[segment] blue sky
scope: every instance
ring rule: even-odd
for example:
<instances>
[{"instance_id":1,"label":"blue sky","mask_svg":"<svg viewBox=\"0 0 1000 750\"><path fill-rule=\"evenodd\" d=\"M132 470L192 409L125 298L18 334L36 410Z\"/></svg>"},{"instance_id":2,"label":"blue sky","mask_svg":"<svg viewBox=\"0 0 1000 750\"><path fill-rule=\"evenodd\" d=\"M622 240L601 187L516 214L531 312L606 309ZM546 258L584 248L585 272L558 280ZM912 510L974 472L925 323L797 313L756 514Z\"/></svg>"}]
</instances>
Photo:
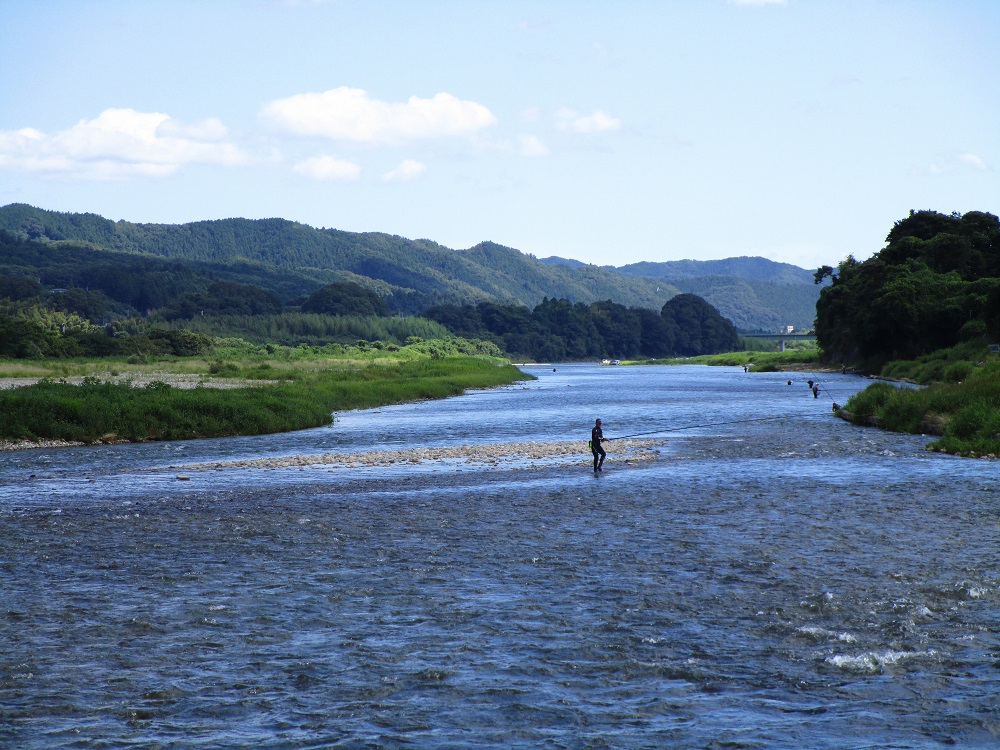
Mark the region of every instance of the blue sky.
<instances>
[{"instance_id":1,"label":"blue sky","mask_svg":"<svg viewBox=\"0 0 1000 750\"><path fill-rule=\"evenodd\" d=\"M0 5L0 206L19 201L50 210L96 213L118 221L173 223L236 217L280 217L316 226L426 238L458 250L487 239L541 257L557 255L603 265L757 255L810 268L879 251L890 228L911 209L1000 212L1000 2L986 0L689 0L391 2L343 0L4 0Z\"/></svg>"}]
</instances>

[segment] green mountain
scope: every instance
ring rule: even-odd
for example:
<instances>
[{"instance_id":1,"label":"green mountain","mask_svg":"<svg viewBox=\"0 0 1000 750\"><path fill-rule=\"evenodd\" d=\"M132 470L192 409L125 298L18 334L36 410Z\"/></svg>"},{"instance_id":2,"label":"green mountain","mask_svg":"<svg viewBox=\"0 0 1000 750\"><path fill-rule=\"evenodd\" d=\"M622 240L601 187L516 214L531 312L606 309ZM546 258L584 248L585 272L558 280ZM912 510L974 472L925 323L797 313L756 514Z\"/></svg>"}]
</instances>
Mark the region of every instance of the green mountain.
<instances>
[{"instance_id":1,"label":"green mountain","mask_svg":"<svg viewBox=\"0 0 1000 750\"><path fill-rule=\"evenodd\" d=\"M350 280L380 293L394 310L413 313L435 303L475 303L483 301L522 304L532 308L546 297L588 302L611 299L623 305L658 309L679 290L651 279L627 276L596 266L573 268L548 265L511 248L487 242L465 250L452 250L429 240L412 240L381 233L353 233L330 229L318 229L282 219L230 219L173 225L114 222L93 214L76 214L48 211L21 204L13 204L0 208L0 227L20 238L55 243L70 241L127 254L209 265L216 279L229 280L227 268L242 268L241 282L249 281L248 275L273 273L285 280L282 288L273 291L286 299L309 294L324 284Z\"/></svg>"},{"instance_id":2,"label":"green mountain","mask_svg":"<svg viewBox=\"0 0 1000 750\"><path fill-rule=\"evenodd\" d=\"M696 294L710 303L742 331L776 332L781 326L792 325L797 329L812 329L816 313L816 305L821 287L814 283L814 273L803 268L758 257L736 257L726 259L705 261L689 260L635 263L613 269L624 275L651 278L676 287L683 292Z\"/></svg>"},{"instance_id":3,"label":"green mountain","mask_svg":"<svg viewBox=\"0 0 1000 750\"><path fill-rule=\"evenodd\" d=\"M686 279L705 277L731 277L789 285L798 284L814 284L814 272L789 264L777 262L761 257L742 256L723 259L702 261L696 260L686 260L659 262L641 262L616 268L618 272L634 276L645 276L674 282Z\"/></svg>"},{"instance_id":4,"label":"green mountain","mask_svg":"<svg viewBox=\"0 0 1000 750\"><path fill-rule=\"evenodd\" d=\"M159 306L180 293L205 292L214 281L250 284L271 290L284 304L296 304L326 284L351 281L378 293L395 312L415 313L435 304L493 302L534 307L547 297L586 303L610 299L621 305L659 310L667 300L682 292L700 295L743 331L774 331L782 325L811 328L819 291L809 270L760 258L734 258L710 261L643 262L614 269L556 257L541 259L488 241L465 250L453 250L426 239L412 240L381 233L358 233L316 228L283 219L248 220L236 218L176 225L117 222L96 215L48 211L20 203L0 207L0 227L34 246L0 251L0 273L35 278L51 287L92 287L141 310Z\"/></svg>"}]
</instances>

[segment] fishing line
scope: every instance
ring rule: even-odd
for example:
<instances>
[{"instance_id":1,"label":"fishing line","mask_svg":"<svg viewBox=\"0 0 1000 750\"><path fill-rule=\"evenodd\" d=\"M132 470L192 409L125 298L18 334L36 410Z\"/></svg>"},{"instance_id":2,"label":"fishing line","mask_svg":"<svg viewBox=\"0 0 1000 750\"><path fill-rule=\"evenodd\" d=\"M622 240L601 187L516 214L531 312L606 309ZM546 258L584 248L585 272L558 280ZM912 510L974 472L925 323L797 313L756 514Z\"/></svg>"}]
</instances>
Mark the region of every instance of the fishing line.
<instances>
[{"instance_id":1,"label":"fishing line","mask_svg":"<svg viewBox=\"0 0 1000 750\"><path fill-rule=\"evenodd\" d=\"M610 438L607 440L617 440L646 435L660 434L670 432L705 427L730 425L781 420L792 418L790 414L784 416L748 419L728 421L708 423L685 425L680 427L661 429L648 432L638 433Z\"/></svg>"},{"instance_id":2,"label":"fishing line","mask_svg":"<svg viewBox=\"0 0 1000 750\"><path fill-rule=\"evenodd\" d=\"M706 427L721 426L783 420L792 418L792 414L773 417L755 418L727 421L686 425L678 427L662 429L614 437L606 440L618 440L641 436L662 434L670 432ZM813 383L821 390L825 392L835 406L837 405L832 393L814 374Z\"/></svg>"}]
</instances>

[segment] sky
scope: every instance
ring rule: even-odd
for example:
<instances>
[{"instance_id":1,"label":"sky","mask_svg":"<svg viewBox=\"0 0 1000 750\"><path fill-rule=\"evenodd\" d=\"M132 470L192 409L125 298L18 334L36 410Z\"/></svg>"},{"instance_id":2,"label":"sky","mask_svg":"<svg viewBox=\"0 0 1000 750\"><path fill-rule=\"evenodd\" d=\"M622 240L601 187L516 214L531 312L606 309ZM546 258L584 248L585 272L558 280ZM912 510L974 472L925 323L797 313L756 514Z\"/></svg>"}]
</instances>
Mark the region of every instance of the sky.
<instances>
[{"instance_id":1,"label":"sky","mask_svg":"<svg viewBox=\"0 0 1000 750\"><path fill-rule=\"evenodd\" d=\"M428 239L458 250L489 240L541 258L555 255L601 265L756 255L810 269L877 253L894 223L915 210L1000 212L1000 0L607 0L1 0L0 5L0 205L15 203L140 223L178 223L229 218L282 218L314 226Z\"/></svg>"}]
</instances>

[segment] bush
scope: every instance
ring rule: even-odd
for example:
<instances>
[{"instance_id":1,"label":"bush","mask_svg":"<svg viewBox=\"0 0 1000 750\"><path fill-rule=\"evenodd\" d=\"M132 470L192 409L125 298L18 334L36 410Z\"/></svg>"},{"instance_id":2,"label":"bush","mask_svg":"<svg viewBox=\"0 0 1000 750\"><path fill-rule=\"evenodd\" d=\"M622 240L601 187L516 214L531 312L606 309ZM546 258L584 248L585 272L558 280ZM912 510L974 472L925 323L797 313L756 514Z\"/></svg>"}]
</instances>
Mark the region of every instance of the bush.
<instances>
[{"instance_id":1,"label":"bush","mask_svg":"<svg viewBox=\"0 0 1000 750\"><path fill-rule=\"evenodd\" d=\"M983 340L987 335L988 331L986 322L980 319L975 319L966 322L959 331L959 341L964 341Z\"/></svg>"},{"instance_id":2,"label":"bush","mask_svg":"<svg viewBox=\"0 0 1000 750\"><path fill-rule=\"evenodd\" d=\"M851 397L845 405L844 409L862 419L878 415L888 401L898 389L897 387L885 382L876 382Z\"/></svg>"},{"instance_id":3,"label":"bush","mask_svg":"<svg viewBox=\"0 0 1000 750\"><path fill-rule=\"evenodd\" d=\"M975 368L971 362L965 361L957 361L948 365L945 369L943 375L943 381L947 383L958 383L967 379L973 372Z\"/></svg>"}]
</instances>

